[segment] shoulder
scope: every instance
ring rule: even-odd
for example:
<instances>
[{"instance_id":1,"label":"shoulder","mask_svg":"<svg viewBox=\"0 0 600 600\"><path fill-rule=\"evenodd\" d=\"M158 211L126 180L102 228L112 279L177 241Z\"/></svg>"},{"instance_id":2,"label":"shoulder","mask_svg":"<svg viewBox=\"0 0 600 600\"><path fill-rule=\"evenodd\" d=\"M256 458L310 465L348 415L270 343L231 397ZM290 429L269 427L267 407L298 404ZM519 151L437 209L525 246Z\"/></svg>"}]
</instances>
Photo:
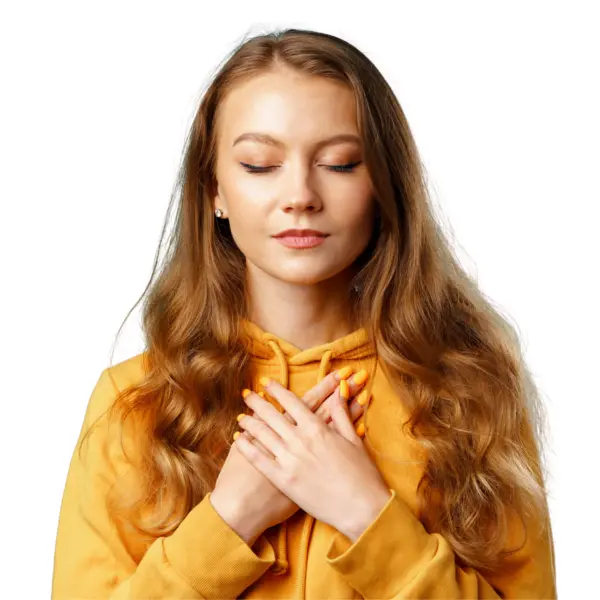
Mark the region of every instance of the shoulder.
<instances>
[{"instance_id":1,"label":"shoulder","mask_svg":"<svg viewBox=\"0 0 600 600\"><path fill-rule=\"evenodd\" d=\"M137 384L143 380L148 370L148 352L142 352L107 368L100 374L109 378L114 386L116 392L120 392L131 385Z\"/></svg>"},{"instance_id":2,"label":"shoulder","mask_svg":"<svg viewBox=\"0 0 600 600\"><path fill-rule=\"evenodd\" d=\"M148 353L145 351L106 368L100 373L91 394L88 405L85 418L88 423L93 421L105 414L120 393L143 380L148 370Z\"/></svg>"}]
</instances>

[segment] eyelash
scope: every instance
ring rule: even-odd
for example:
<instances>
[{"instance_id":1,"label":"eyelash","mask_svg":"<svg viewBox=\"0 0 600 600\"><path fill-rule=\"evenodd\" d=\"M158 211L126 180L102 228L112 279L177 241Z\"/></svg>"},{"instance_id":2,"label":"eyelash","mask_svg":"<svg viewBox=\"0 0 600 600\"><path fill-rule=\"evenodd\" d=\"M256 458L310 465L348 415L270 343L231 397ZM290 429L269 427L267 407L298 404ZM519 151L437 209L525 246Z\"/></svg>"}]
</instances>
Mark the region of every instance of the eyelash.
<instances>
[{"instance_id":1,"label":"eyelash","mask_svg":"<svg viewBox=\"0 0 600 600\"><path fill-rule=\"evenodd\" d=\"M363 161L356 161L358 162L343 164L345 165L325 165L327 169L333 172L340 173L351 173L355 167L359 165ZM239 162L244 167L246 171L252 174L259 174L269 172L278 167L273 166L269 167L258 167L247 163Z\"/></svg>"}]
</instances>

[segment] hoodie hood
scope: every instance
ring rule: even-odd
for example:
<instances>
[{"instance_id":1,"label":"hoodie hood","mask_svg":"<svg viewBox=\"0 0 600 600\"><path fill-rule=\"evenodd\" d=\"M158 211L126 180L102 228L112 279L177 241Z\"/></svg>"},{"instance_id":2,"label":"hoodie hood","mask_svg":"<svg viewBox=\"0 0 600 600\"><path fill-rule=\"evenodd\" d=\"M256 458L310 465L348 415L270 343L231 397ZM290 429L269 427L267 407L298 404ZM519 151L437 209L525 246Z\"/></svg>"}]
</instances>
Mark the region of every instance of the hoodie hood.
<instances>
[{"instance_id":1,"label":"hoodie hood","mask_svg":"<svg viewBox=\"0 0 600 600\"><path fill-rule=\"evenodd\" d=\"M282 385L299 396L322 380L330 372L348 365L357 369L366 368L369 373L366 389L370 390L376 367L376 356L375 347L369 336L367 329L363 327L333 341L303 350L272 333L266 331L250 320L243 320L242 324L247 346L251 354L257 379L267 372ZM275 548L276 560L271 568L275 574L285 574L288 569L287 546L287 520L275 526L277 532ZM305 572L309 542L315 518L307 514L304 519L300 543L301 565ZM273 404L283 413L283 408L273 398ZM272 376L274 367L279 376Z\"/></svg>"},{"instance_id":2,"label":"hoodie hood","mask_svg":"<svg viewBox=\"0 0 600 600\"><path fill-rule=\"evenodd\" d=\"M272 333L265 331L252 321L244 320L242 324L248 347L253 358L268 362L276 362L280 369L280 384L288 388L290 367L305 365L314 365L315 371L315 380L313 385L322 380L330 371L330 364L333 360L366 358L375 356L374 346L370 340L366 328L362 327L336 340L303 350L286 341Z\"/></svg>"}]
</instances>

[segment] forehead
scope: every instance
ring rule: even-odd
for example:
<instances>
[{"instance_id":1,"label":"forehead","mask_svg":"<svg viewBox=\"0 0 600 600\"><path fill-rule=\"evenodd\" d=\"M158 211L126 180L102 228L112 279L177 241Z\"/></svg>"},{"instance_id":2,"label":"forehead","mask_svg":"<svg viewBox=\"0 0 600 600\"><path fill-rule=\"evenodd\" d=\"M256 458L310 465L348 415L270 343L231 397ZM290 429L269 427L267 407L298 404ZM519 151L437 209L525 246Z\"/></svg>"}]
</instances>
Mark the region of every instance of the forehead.
<instances>
[{"instance_id":1,"label":"forehead","mask_svg":"<svg viewBox=\"0 0 600 600\"><path fill-rule=\"evenodd\" d=\"M225 98L220 108L219 125L222 140L230 148L238 137L249 132L263 132L285 144L308 144L340 134L358 134L355 103L352 91L341 83L324 78L286 71L278 71L259 75L234 87ZM243 143L256 145L256 141L246 141Z\"/></svg>"}]
</instances>

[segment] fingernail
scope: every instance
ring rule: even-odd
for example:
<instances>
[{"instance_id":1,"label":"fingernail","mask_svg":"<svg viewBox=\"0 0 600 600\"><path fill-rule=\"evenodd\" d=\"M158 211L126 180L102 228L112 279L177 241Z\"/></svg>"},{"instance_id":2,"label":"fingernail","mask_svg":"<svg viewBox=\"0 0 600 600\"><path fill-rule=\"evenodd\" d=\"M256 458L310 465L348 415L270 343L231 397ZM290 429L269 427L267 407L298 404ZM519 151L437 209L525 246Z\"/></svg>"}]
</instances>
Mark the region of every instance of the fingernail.
<instances>
[{"instance_id":1,"label":"fingernail","mask_svg":"<svg viewBox=\"0 0 600 600\"><path fill-rule=\"evenodd\" d=\"M236 418L238 423L245 415L246 417L246 414L245 413L240 413Z\"/></svg>"},{"instance_id":2,"label":"fingernail","mask_svg":"<svg viewBox=\"0 0 600 600\"><path fill-rule=\"evenodd\" d=\"M243 390L241 395L242 395L243 399L244 398L249 394L251 393L251 390L246 388L246 389Z\"/></svg>"},{"instance_id":3,"label":"fingernail","mask_svg":"<svg viewBox=\"0 0 600 600\"><path fill-rule=\"evenodd\" d=\"M268 386L271 381L271 379L267 377L263 376L264 377L261 377L259 381L261 385L265 387Z\"/></svg>"},{"instance_id":4,"label":"fingernail","mask_svg":"<svg viewBox=\"0 0 600 600\"><path fill-rule=\"evenodd\" d=\"M362 422L360 422L356 428L356 431L357 435L362 436L364 435L365 431L364 423Z\"/></svg>"},{"instance_id":5,"label":"fingernail","mask_svg":"<svg viewBox=\"0 0 600 600\"><path fill-rule=\"evenodd\" d=\"M369 398L369 394L367 390L365 389L365 390L361 391L357 397L356 398L357 403L362 406L364 406L367 402Z\"/></svg>"},{"instance_id":6,"label":"fingernail","mask_svg":"<svg viewBox=\"0 0 600 600\"><path fill-rule=\"evenodd\" d=\"M348 400L349 398L349 386L347 381L343 379L340 383L340 395L344 400Z\"/></svg>"},{"instance_id":7,"label":"fingernail","mask_svg":"<svg viewBox=\"0 0 600 600\"><path fill-rule=\"evenodd\" d=\"M356 385L359 385L365 382L368 377L368 375L367 371L363 369L364 370L361 370L354 376L353 381Z\"/></svg>"},{"instance_id":8,"label":"fingernail","mask_svg":"<svg viewBox=\"0 0 600 600\"><path fill-rule=\"evenodd\" d=\"M336 377L340 380L344 380L348 378L353 372L353 368L349 366L346 366L336 372Z\"/></svg>"},{"instance_id":9,"label":"fingernail","mask_svg":"<svg viewBox=\"0 0 600 600\"><path fill-rule=\"evenodd\" d=\"M233 435L233 439L236 440L238 436L239 436L241 432L240 431L236 431Z\"/></svg>"}]
</instances>

